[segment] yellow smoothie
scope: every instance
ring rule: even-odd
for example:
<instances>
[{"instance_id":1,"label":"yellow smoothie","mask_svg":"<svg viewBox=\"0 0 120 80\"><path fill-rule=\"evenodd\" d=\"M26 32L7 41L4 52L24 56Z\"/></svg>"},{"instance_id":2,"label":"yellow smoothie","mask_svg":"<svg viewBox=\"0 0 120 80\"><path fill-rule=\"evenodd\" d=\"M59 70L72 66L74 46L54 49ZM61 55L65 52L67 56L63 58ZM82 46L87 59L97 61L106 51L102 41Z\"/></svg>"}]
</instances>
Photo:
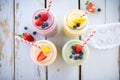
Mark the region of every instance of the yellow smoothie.
<instances>
[{"instance_id":1,"label":"yellow smoothie","mask_svg":"<svg viewBox=\"0 0 120 80\"><path fill-rule=\"evenodd\" d=\"M88 20L87 16L84 11L80 10L74 10L72 11L65 16L63 26L63 32L64 32L66 36L73 38L79 37L86 29L88 24ZM81 16L84 14L84 15L82 18Z\"/></svg>"}]
</instances>

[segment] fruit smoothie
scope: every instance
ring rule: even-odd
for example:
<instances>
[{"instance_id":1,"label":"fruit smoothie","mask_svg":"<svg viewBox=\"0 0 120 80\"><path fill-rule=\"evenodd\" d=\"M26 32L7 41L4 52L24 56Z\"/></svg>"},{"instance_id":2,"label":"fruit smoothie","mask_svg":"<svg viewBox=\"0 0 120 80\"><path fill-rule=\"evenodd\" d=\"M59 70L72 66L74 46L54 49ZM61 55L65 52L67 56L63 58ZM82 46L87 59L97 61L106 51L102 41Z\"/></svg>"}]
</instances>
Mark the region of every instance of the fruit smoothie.
<instances>
[{"instance_id":1,"label":"fruit smoothie","mask_svg":"<svg viewBox=\"0 0 120 80\"><path fill-rule=\"evenodd\" d=\"M68 42L63 46L62 53L62 55L65 62L71 65L77 66L81 65L87 60L88 56L89 53L88 48L87 46L83 47L82 51L79 50L81 49L80 46L84 43L82 41L78 40L72 40Z\"/></svg>"},{"instance_id":2,"label":"fruit smoothie","mask_svg":"<svg viewBox=\"0 0 120 80\"><path fill-rule=\"evenodd\" d=\"M55 18L55 14L54 16L53 12L49 11L48 14L46 9L41 9L36 12L35 13L33 16L33 17L32 21L36 31L41 34L45 36L51 36L56 34L57 30L57 24Z\"/></svg>"},{"instance_id":3,"label":"fruit smoothie","mask_svg":"<svg viewBox=\"0 0 120 80\"><path fill-rule=\"evenodd\" d=\"M40 49L36 47L32 46L31 51L31 56L33 61L37 64L41 66L46 66L52 64L55 60L57 56L57 50L54 44L49 41L45 40L40 40L35 43L35 45L36 43L38 47L39 45L41 49Z\"/></svg>"},{"instance_id":4,"label":"fruit smoothie","mask_svg":"<svg viewBox=\"0 0 120 80\"><path fill-rule=\"evenodd\" d=\"M65 16L64 19L63 27L63 31L65 34L67 36L71 38L75 38L79 36L86 30L88 23L88 19L86 14L85 14L86 13L81 10L74 10L72 11ZM81 16L84 14L84 16L82 18Z\"/></svg>"}]
</instances>

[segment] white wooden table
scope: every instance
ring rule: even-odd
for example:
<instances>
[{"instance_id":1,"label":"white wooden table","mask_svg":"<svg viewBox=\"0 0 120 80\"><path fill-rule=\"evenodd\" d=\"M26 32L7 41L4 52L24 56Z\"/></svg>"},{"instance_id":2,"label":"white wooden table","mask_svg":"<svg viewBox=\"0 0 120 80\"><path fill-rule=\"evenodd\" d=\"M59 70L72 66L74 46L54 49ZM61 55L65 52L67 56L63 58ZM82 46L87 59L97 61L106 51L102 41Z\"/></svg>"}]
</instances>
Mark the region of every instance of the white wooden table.
<instances>
[{"instance_id":1,"label":"white wooden table","mask_svg":"<svg viewBox=\"0 0 120 80\"><path fill-rule=\"evenodd\" d=\"M89 46L90 54L88 59L86 63L80 67L78 65L77 67L71 66L65 63L61 55L61 50L63 46L66 42L70 40L70 39L65 36L62 32L62 26L64 15L70 11L74 9L80 9L85 10L85 1L87 0L53 0L53 3L51 9L56 15L58 26L58 30L57 34L53 37L46 37L49 41L51 41L57 46L58 52L57 60L52 65L45 67L37 66L32 60L30 54L30 50L31 46L24 44L26 43L16 42L14 38L15 34L19 34L25 32L24 27L27 26L29 30L26 30L32 34L33 30L32 20L32 16L36 10L46 7L49 0L0 0L0 80L119 80L119 64L118 60L120 59L119 54L119 47L117 47L110 49L102 50L94 49L93 47ZM104 24L108 23L119 22L120 20L120 1L118 0L90 0L96 3L96 8L101 8L101 12L97 12L96 14L90 14L88 15L90 23L90 25L95 24ZM34 36L36 40L40 40L45 39L45 37L38 34Z\"/></svg>"}]
</instances>

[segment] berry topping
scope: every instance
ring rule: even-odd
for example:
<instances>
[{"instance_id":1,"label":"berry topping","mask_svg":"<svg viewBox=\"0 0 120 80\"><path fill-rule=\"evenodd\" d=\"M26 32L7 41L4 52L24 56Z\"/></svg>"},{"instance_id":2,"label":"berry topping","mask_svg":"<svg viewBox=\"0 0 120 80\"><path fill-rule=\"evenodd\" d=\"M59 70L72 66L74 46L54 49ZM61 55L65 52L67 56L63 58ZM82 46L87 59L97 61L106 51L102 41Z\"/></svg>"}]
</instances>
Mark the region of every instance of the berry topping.
<instances>
[{"instance_id":1,"label":"berry topping","mask_svg":"<svg viewBox=\"0 0 120 80\"><path fill-rule=\"evenodd\" d=\"M81 55L79 55L78 58L81 59L84 57Z\"/></svg>"},{"instance_id":2,"label":"berry topping","mask_svg":"<svg viewBox=\"0 0 120 80\"><path fill-rule=\"evenodd\" d=\"M46 23L43 24L42 27L43 28L47 27L48 25L47 21Z\"/></svg>"},{"instance_id":3,"label":"berry topping","mask_svg":"<svg viewBox=\"0 0 120 80\"><path fill-rule=\"evenodd\" d=\"M78 55L82 50L82 46L78 44L76 44L75 47L75 51Z\"/></svg>"},{"instance_id":4,"label":"berry topping","mask_svg":"<svg viewBox=\"0 0 120 80\"><path fill-rule=\"evenodd\" d=\"M79 27L80 27L80 23L77 23L76 26Z\"/></svg>"},{"instance_id":5,"label":"berry topping","mask_svg":"<svg viewBox=\"0 0 120 80\"><path fill-rule=\"evenodd\" d=\"M28 29L25 25L24 29L27 30Z\"/></svg>"},{"instance_id":6,"label":"berry topping","mask_svg":"<svg viewBox=\"0 0 120 80\"><path fill-rule=\"evenodd\" d=\"M102 9L98 8L97 11L100 12L101 10Z\"/></svg>"},{"instance_id":7,"label":"berry topping","mask_svg":"<svg viewBox=\"0 0 120 80\"><path fill-rule=\"evenodd\" d=\"M21 35L19 35L20 37L30 42L34 41L34 39L32 35L30 33L26 32Z\"/></svg>"},{"instance_id":8,"label":"berry topping","mask_svg":"<svg viewBox=\"0 0 120 80\"><path fill-rule=\"evenodd\" d=\"M48 14L47 13L43 13L42 15L41 13L41 17L43 21L46 21L48 18Z\"/></svg>"},{"instance_id":9,"label":"berry topping","mask_svg":"<svg viewBox=\"0 0 120 80\"><path fill-rule=\"evenodd\" d=\"M75 50L75 46L71 46L72 49Z\"/></svg>"},{"instance_id":10,"label":"berry topping","mask_svg":"<svg viewBox=\"0 0 120 80\"><path fill-rule=\"evenodd\" d=\"M35 31L34 30L33 35L36 35L38 33Z\"/></svg>"},{"instance_id":11,"label":"berry topping","mask_svg":"<svg viewBox=\"0 0 120 80\"><path fill-rule=\"evenodd\" d=\"M82 50L79 54L82 55L83 55L83 54Z\"/></svg>"},{"instance_id":12,"label":"berry topping","mask_svg":"<svg viewBox=\"0 0 120 80\"><path fill-rule=\"evenodd\" d=\"M38 18L38 19L35 20L35 25L37 26L41 26L43 23L43 21Z\"/></svg>"},{"instance_id":13,"label":"berry topping","mask_svg":"<svg viewBox=\"0 0 120 80\"><path fill-rule=\"evenodd\" d=\"M42 50L44 54L48 54L52 51L51 50L49 46L44 46L42 49Z\"/></svg>"},{"instance_id":14,"label":"berry topping","mask_svg":"<svg viewBox=\"0 0 120 80\"><path fill-rule=\"evenodd\" d=\"M92 2L87 1L86 3L86 7L87 11L92 12L90 13L95 13L96 11L95 4L96 3Z\"/></svg>"},{"instance_id":15,"label":"berry topping","mask_svg":"<svg viewBox=\"0 0 120 80\"><path fill-rule=\"evenodd\" d=\"M41 15L39 13L36 17L35 15L35 19L37 19L41 17Z\"/></svg>"},{"instance_id":16,"label":"berry topping","mask_svg":"<svg viewBox=\"0 0 120 80\"><path fill-rule=\"evenodd\" d=\"M70 54L69 58L73 58L72 54L71 56Z\"/></svg>"},{"instance_id":17,"label":"berry topping","mask_svg":"<svg viewBox=\"0 0 120 80\"><path fill-rule=\"evenodd\" d=\"M37 57L38 62L39 61L42 61L46 59L48 57L46 56L45 56L43 52L40 52Z\"/></svg>"},{"instance_id":18,"label":"berry topping","mask_svg":"<svg viewBox=\"0 0 120 80\"><path fill-rule=\"evenodd\" d=\"M35 15L35 19L38 19L40 17L36 16Z\"/></svg>"},{"instance_id":19,"label":"berry topping","mask_svg":"<svg viewBox=\"0 0 120 80\"><path fill-rule=\"evenodd\" d=\"M78 26L73 26L74 29L78 28L76 27Z\"/></svg>"},{"instance_id":20,"label":"berry topping","mask_svg":"<svg viewBox=\"0 0 120 80\"><path fill-rule=\"evenodd\" d=\"M74 60L77 60L78 58L78 56L74 56Z\"/></svg>"},{"instance_id":21,"label":"berry topping","mask_svg":"<svg viewBox=\"0 0 120 80\"><path fill-rule=\"evenodd\" d=\"M72 49L72 54L75 55L77 53L73 50Z\"/></svg>"},{"instance_id":22,"label":"berry topping","mask_svg":"<svg viewBox=\"0 0 120 80\"><path fill-rule=\"evenodd\" d=\"M41 17L40 13L39 15L38 13L38 17Z\"/></svg>"}]
</instances>

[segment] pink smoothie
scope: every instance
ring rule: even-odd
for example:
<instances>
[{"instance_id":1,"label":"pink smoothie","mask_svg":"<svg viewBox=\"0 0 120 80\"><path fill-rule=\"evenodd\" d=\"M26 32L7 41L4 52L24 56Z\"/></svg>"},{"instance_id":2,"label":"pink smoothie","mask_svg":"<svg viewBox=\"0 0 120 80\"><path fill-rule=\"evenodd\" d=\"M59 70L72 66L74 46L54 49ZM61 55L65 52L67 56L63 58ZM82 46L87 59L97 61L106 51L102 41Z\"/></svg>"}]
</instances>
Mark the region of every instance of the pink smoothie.
<instances>
[{"instance_id":1,"label":"pink smoothie","mask_svg":"<svg viewBox=\"0 0 120 80\"><path fill-rule=\"evenodd\" d=\"M32 20L35 30L39 33L45 36L51 36L56 34L57 30L57 26L55 18L55 14L54 16L53 12L49 11L48 15L48 19L45 21L44 22L41 18L41 14L43 14L47 12L46 9L41 9L37 11L36 11L34 15L33 16ZM36 21L38 17L39 17L39 18L43 24L39 26L37 25L36 25L35 21ZM46 26L43 26L44 25Z\"/></svg>"}]
</instances>

